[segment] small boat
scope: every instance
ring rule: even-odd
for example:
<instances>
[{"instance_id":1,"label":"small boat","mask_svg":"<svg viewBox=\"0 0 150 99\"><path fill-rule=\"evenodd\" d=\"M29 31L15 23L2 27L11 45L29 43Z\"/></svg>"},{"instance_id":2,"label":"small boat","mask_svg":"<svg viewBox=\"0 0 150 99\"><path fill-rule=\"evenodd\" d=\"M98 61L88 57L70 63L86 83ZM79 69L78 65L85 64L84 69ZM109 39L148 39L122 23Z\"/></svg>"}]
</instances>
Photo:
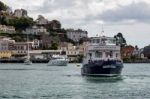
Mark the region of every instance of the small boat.
<instances>
[{"instance_id":1,"label":"small boat","mask_svg":"<svg viewBox=\"0 0 150 99\"><path fill-rule=\"evenodd\" d=\"M89 44L86 47L85 53L84 54L83 65L81 69L81 74L85 76L90 76L107 77L115 77L120 75L123 67L123 61L121 59L120 50L120 46L116 44L116 42L114 38L112 37L101 36L99 37L92 37Z\"/></svg>"},{"instance_id":2,"label":"small boat","mask_svg":"<svg viewBox=\"0 0 150 99\"><path fill-rule=\"evenodd\" d=\"M31 63L30 59L26 59L24 62L25 65L32 65L32 61Z\"/></svg>"},{"instance_id":3,"label":"small boat","mask_svg":"<svg viewBox=\"0 0 150 99\"><path fill-rule=\"evenodd\" d=\"M30 59L29 48L28 35L27 33L27 57L24 62L25 65L32 65L32 61Z\"/></svg>"},{"instance_id":4,"label":"small boat","mask_svg":"<svg viewBox=\"0 0 150 99\"><path fill-rule=\"evenodd\" d=\"M53 55L49 61L48 64L48 66L67 66L68 62L69 62L67 56L65 55Z\"/></svg>"}]
</instances>

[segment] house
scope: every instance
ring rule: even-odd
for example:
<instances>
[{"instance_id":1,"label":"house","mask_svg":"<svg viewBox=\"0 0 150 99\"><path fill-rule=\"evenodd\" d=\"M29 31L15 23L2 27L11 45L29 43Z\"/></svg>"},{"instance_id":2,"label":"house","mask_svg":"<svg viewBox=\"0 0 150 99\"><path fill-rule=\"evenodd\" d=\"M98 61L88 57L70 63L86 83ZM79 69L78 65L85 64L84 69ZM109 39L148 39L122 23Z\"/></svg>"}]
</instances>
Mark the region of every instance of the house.
<instances>
[{"instance_id":1,"label":"house","mask_svg":"<svg viewBox=\"0 0 150 99\"><path fill-rule=\"evenodd\" d=\"M75 42L79 42L80 39L86 37L87 39L88 35L88 32L86 31L84 31L80 29L76 30L72 29L68 29L67 32L67 37Z\"/></svg>"},{"instance_id":2,"label":"house","mask_svg":"<svg viewBox=\"0 0 150 99\"><path fill-rule=\"evenodd\" d=\"M1 38L0 41L0 58L10 58L12 55L12 51L10 50L11 46L10 45L15 43L15 41L10 39L11 38Z\"/></svg>"},{"instance_id":3,"label":"house","mask_svg":"<svg viewBox=\"0 0 150 99\"><path fill-rule=\"evenodd\" d=\"M124 46L126 47L121 48L121 54L122 58L131 58L131 56L132 56L134 51L134 47L130 45L128 46Z\"/></svg>"},{"instance_id":4,"label":"house","mask_svg":"<svg viewBox=\"0 0 150 99\"><path fill-rule=\"evenodd\" d=\"M32 42L15 42L13 45L12 49L11 49L13 53L13 56L26 56L27 55L28 47L29 46L29 50L32 50ZM30 45L28 45L28 44L29 44Z\"/></svg>"},{"instance_id":5,"label":"house","mask_svg":"<svg viewBox=\"0 0 150 99\"><path fill-rule=\"evenodd\" d=\"M88 43L89 42L85 42L82 44L75 46L73 44L65 42L64 42L60 44L59 49L65 52L66 52L67 57L68 55L69 61L77 61L79 56L82 55L80 56L84 55L84 53L86 46Z\"/></svg>"},{"instance_id":6,"label":"house","mask_svg":"<svg viewBox=\"0 0 150 99\"><path fill-rule=\"evenodd\" d=\"M15 33L16 32L14 26L12 26L0 25L0 33Z\"/></svg>"},{"instance_id":7,"label":"house","mask_svg":"<svg viewBox=\"0 0 150 99\"><path fill-rule=\"evenodd\" d=\"M23 30L23 34L30 34L37 35L48 34L47 29L42 26L33 26L29 28L25 28L27 29L24 31Z\"/></svg>"}]
</instances>

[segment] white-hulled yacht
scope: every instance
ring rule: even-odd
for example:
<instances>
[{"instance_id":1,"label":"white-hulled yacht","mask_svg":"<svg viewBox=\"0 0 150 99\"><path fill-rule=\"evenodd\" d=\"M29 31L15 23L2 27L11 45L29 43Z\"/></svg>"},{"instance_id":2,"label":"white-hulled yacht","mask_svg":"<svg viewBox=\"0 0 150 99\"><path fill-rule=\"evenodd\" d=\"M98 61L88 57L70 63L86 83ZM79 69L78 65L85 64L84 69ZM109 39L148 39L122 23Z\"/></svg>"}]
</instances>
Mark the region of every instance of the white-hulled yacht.
<instances>
[{"instance_id":1,"label":"white-hulled yacht","mask_svg":"<svg viewBox=\"0 0 150 99\"><path fill-rule=\"evenodd\" d=\"M67 66L68 62L69 62L67 56L65 55L52 55L52 56L48 63L48 66Z\"/></svg>"}]
</instances>

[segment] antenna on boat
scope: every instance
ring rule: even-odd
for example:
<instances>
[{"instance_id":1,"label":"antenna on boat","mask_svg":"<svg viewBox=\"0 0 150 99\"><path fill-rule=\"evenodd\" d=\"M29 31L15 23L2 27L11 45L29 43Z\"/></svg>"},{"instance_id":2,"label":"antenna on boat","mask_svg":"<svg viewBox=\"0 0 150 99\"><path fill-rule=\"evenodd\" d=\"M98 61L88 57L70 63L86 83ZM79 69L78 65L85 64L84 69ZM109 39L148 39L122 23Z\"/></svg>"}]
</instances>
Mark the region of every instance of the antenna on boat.
<instances>
[{"instance_id":1,"label":"antenna on boat","mask_svg":"<svg viewBox=\"0 0 150 99\"><path fill-rule=\"evenodd\" d=\"M104 31L103 25L102 23L102 29L101 34L103 37Z\"/></svg>"}]
</instances>

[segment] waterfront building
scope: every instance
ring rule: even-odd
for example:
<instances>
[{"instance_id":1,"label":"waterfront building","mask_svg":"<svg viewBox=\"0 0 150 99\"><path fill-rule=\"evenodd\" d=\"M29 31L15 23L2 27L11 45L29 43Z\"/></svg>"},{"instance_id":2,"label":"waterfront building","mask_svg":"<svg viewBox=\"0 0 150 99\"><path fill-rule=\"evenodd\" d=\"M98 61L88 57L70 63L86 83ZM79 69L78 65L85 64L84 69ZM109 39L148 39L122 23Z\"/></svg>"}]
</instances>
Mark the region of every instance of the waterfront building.
<instances>
[{"instance_id":1,"label":"waterfront building","mask_svg":"<svg viewBox=\"0 0 150 99\"><path fill-rule=\"evenodd\" d=\"M11 45L15 43L15 41L10 39L11 38L1 38L0 41L0 58L10 58L12 55L12 51L10 50L12 46Z\"/></svg>"},{"instance_id":2,"label":"waterfront building","mask_svg":"<svg viewBox=\"0 0 150 99\"><path fill-rule=\"evenodd\" d=\"M82 45L78 46L75 46L71 43L64 42L60 44L59 49L66 52L67 57L68 55L69 61L74 62L72 61L77 61L78 60L78 56L82 54L83 56L83 53L84 49Z\"/></svg>"},{"instance_id":3,"label":"waterfront building","mask_svg":"<svg viewBox=\"0 0 150 99\"><path fill-rule=\"evenodd\" d=\"M86 51L86 46L90 43L88 42L82 42L84 43L77 46L77 47L79 51L79 55L84 55L85 49Z\"/></svg>"},{"instance_id":4,"label":"waterfront building","mask_svg":"<svg viewBox=\"0 0 150 99\"><path fill-rule=\"evenodd\" d=\"M86 31L84 31L80 29L77 30L69 29L67 31L67 37L75 42L79 42L80 39L85 37L86 39L88 36L88 32Z\"/></svg>"},{"instance_id":5,"label":"waterfront building","mask_svg":"<svg viewBox=\"0 0 150 99\"><path fill-rule=\"evenodd\" d=\"M132 56L134 51L134 47L130 45L128 46L124 46L126 47L121 48L121 54L122 58L131 58L131 56Z\"/></svg>"},{"instance_id":6,"label":"waterfront building","mask_svg":"<svg viewBox=\"0 0 150 99\"><path fill-rule=\"evenodd\" d=\"M15 40L13 40L10 38L1 38L0 41L0 51L9 51L11 46L10 45L15 43Z\"/></svg>"},{"instance_id":7,"label":"waterfront building","mask_svg":"<svg viewBox=\"0 0 150 99\"><path fill-rule=\"evenodd\" d=\"M33 49L32 48L32 42L20 42L15 42L12 49L11 50L13 51L13 55L16 56L26 56L27 55L28 47L28 43L29 43L29 50Z\"/></svg>"},{"instance_id":8,"label":"waterfront building","mask_svg":"<svg viewBox=\"0 0 150 99\"><path fill-rule=\"evenodd\" d=\"M12 52L10 51L0 51L0 59L5 58L11 58L12 54Z\"/></svg>"},{"instance_id":9,"label":"waterfront building","mask_svg":"<svg viewBox=\"0 0 150 99\"><path fill-rule=\"evenodd\" d=\"M15 33L16 32L14 26L12 26L0 25L0 33Z\"/></svg>"},{"instance_id":10,"label":"waterfront building","mask_svg":"<svg viewBox=\"0 0 150 99\"><path fill-rule=\"evenodd\" d=\"M14 12L14 16L19 18L22 17L28 17L27 12L27 10L23 9L16 9Z\"/></svg>"},{"instance_id":11,"label":"waterfront building","mask_svg":"<svg viewBox=\"0 0 150 99\"><path fill-rule=\"evenodd\" d=\"M72 43L62 42L59 47L60 50L65 51L67 56L68 56L69 61L76 61L77 59L77 57L78 51L74 49L77 47L73 46L73 44Z\"/></svg>"},{"instance_id":12,"label":"waterfront building","mask_svg":"<svg viewBox=\"0 0 150 99\"><path fill-rule=\"evenodd\" d=\"M35 49L39 49L40 45L40 40L36 39L34 39L32 44L32 48Z\"/></svg>"}]
</instances>

